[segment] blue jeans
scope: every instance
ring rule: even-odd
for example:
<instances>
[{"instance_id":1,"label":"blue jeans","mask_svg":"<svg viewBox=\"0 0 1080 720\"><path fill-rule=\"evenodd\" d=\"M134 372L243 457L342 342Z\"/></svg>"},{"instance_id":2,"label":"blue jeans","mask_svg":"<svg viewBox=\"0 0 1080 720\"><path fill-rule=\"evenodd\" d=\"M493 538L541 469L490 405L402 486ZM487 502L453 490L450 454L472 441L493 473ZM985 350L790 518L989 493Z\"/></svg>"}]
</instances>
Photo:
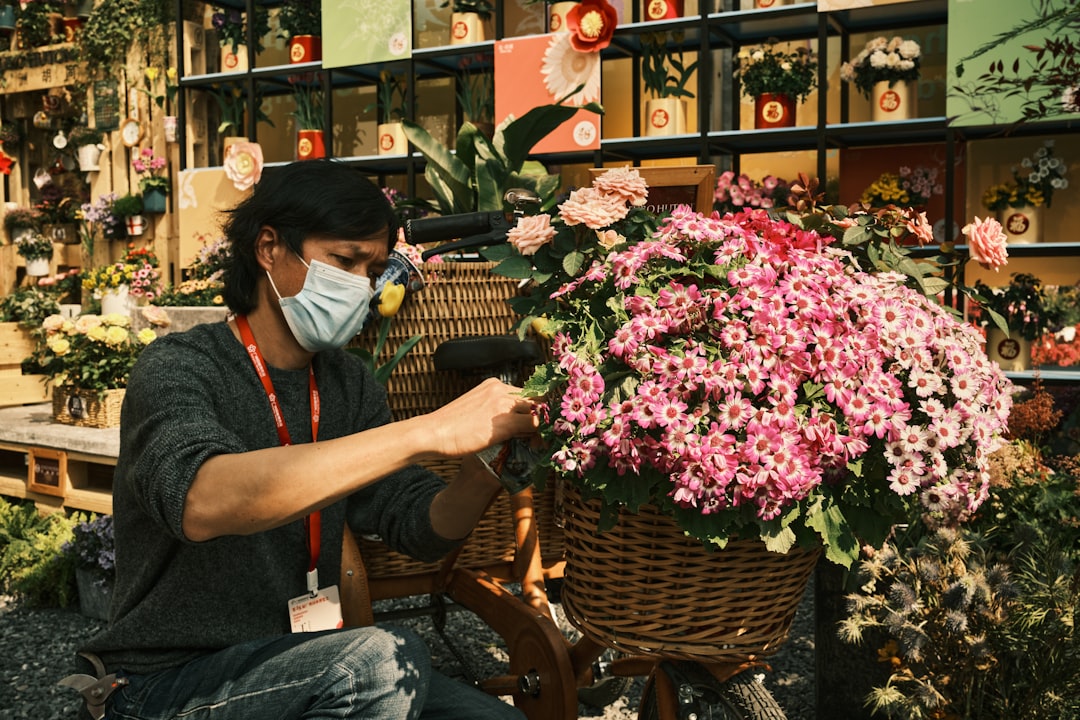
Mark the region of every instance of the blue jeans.
<instances>
[{"instance_id":1,"label":"blue jeans","mask_svg":"<svg viewBox=\"0 0 1080 720\"><path fill-rule=\"evenodd\" d=\"M379 627L363 627L317 633L295 634L249 642L200 658L180 667L148 675L128 676L130 683L112 696L107 720L163 720L181 717L185 720L342 720L347 718L448 720L455 718L474 720L521 719L525 716L509 704L431 670L429 651L423 640L408 630Z\"/></svg>"}]
</instances>

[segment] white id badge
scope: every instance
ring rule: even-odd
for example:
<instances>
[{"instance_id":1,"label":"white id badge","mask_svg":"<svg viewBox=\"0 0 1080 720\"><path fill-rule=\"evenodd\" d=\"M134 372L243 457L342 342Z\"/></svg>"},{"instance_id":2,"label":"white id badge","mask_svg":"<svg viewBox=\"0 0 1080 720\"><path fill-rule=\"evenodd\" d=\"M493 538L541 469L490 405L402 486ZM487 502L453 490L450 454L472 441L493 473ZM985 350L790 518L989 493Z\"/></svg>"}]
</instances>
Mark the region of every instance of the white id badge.
<instances>
[{"instance_id":1,"label":"white id badge","mask_svg":"<svg viewBox=\"0 0 1080 720\"><path fill-rule=\"evenodd\" d=\"M311 632L343 628L343 622L338 587L335 585L320 589L313 595L308 593L289 601L288 606L292 632Z\"/></svg>"}]
</instances>

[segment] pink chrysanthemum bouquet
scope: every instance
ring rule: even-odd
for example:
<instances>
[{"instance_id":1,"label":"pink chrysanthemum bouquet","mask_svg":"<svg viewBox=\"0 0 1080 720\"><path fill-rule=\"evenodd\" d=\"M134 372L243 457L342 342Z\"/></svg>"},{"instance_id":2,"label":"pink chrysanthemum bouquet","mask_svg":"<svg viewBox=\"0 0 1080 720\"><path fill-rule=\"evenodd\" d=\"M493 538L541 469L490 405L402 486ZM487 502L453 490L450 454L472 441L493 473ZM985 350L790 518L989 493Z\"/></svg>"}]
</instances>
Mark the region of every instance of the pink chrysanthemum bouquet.
<instances>
[{"instance_id":1,"label":"pink chrysanthemum bouquet","mask_svg":"<svg viewBox=\"0 0 1080 720\"><path fill-rule=\"evenodd\" d=\"M895 272L867 273L833 240L757 211L707 217L684 208L664 220L655 235L592 254L592 262L554 290L552 359L530 378L527 390L546 399L542 431L550 446L551 468L611 510L651 503L671 512L684 531L719 546L734 537L761 537L772 550L783 551L795 544L822 544L831 561L850 567L862 544L880 545L894 524L912 520L920 510L944 521L963 519L987 496L987 459L1000 443L1011 404L1009 380L984 356L979 332L906 283L910 277ZM590 229L602 240L606 230Z\"/></svg>"}]
</instances>

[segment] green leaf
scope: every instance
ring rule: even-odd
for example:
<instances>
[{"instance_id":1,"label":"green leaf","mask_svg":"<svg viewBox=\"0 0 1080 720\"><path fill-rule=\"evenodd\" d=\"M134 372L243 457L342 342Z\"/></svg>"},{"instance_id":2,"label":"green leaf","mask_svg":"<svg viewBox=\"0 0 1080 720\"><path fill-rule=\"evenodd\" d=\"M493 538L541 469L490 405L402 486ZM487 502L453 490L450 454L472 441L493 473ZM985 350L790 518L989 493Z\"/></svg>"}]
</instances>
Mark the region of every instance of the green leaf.
<instances>
[{"instance_id":1,"label":"green leaf","mask_svg":"<svg viewBox=\"0 0 1080 720\"><path fill-rule=\"evenodd\" d=\"M375 378L381 384L385 386L390 376L397 365L414 346L422 339L423 335L419 334L411 337L400 345L392 357L375 371Z\"/></svg>"},{"instance_id":2,"label":"green leaf","mask_svg":"<svg viewBox=\"0 0 1080 720\"><path fill-rule=\"evenodd\" d=\"M863 226L857 225L849 228L845 231L843 236L842 241L845 246L852 245L861 245L868 242L873 238L873 234Z\"/></svg>"},{"instance_id":3,"label":"green leaf","mask_svg":"<svg viewBox=\"0 0 1080 720\"><path fill-rule=\"evenodd\" d=\"M796 536L790 527L784 527L773 533L763 533L762 537L768 550L775 553L786 554L795 544L796 540Z\"/></svg>"},{"instance_id":4,"label":"green leaf","mask_svg":"<svg viewBox=\"0 0 1080 720\"><path fill-rule=\"evenodd\" d=\"M603 114L603 107L596 103L589 103L581 108L563 105L546 105L533 108L523 115L506 125L502 130L506 155L506 166L512 172L519 172L532 148L556 128L577 113L580 108L599 114Z\"/></svg>"},{"instance_id":5,"label":"green leaf","mask_svg":"<svg viewBox=\"0 0 1080 720\"><path fill-rule=\"evenodd\" d=\"M563 268L566 273L572 277L577 276L587 260L587 256L580 251L574 250L566 255L563 260Z\"/></svg>"},{"instance_id":6,"label":"green leaf","mask_svg":"<svg viewBox=\"0 0 1080 720\"><path fill-rule=\"evenodd\" d=\"M924 294L929 297L934 297L951 287L951 283L939 277L929 276L931 277L924 277L919 279L919 283Z\"/></svg>"},{"instance_id":7,"label":"green leaf","mask_svg":"<svg viewBox=\"0 0 1080 720\"><path fill-rule=\"evenodd\" d=\"M496 274L507 277L521 279L529 279L532 275L532 264L527 257L519 255L512 255L501 261L492 271Z\"/></svg>"}]
</instances>

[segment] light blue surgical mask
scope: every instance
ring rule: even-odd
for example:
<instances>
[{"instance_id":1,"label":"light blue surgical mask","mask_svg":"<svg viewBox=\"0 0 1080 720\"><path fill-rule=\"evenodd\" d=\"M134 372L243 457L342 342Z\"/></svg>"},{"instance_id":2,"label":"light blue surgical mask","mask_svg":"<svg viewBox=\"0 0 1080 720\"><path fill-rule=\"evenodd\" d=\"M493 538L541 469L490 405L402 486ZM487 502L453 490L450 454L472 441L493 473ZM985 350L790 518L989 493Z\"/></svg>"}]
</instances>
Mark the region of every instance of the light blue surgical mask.
<instances>
[{"instance_id":1,"label":"light blue surgical mask","mask_svg":"<svg viewBox=\"0 0 1080 720\"><path fill-rule=\"evenodd\" d=\"M309 264L300 258L308 270L303 288L296 296L282 298L268 271L267 275L278 298L285 319L296 340L306 351L313 352L342 348L360 331L369 313L369 308L374 292L369 278L353 274L316 260Z\"/></svg>"}]
</instances>

